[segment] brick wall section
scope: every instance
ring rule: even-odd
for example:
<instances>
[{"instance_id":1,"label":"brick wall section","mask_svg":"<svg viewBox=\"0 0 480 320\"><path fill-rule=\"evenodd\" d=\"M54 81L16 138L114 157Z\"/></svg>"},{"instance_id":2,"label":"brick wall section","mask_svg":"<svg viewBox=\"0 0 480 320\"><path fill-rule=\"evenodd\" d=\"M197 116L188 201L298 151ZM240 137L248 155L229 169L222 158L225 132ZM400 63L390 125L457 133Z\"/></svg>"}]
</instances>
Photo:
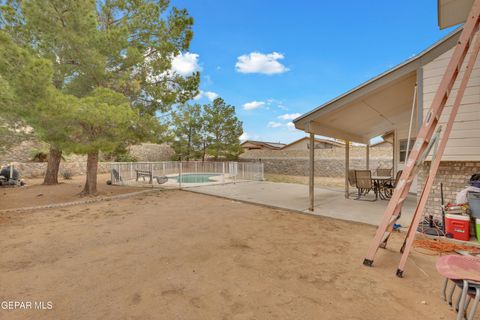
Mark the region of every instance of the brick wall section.
<instances>
[{"instance_id":1,"label":"brick wall section","mask_svg":"<svg viewBox=\"0 0 480 320\"><path fill-rule=\"evenodd\" d=\"M26 179L33 178L40 178L44 176L47 167L47 163L29 162L14 162L14 166L20 173L22 178ZM60 177L62 173L68 170L72 175L81 175L85 174L86 170L86 161L80 162L64 162L62 161L60 165ZM108 162L99 162L98 173L108 173L109 169Z\"/></svg>"},{"instance_id":2,"label":"brick wall section","mask_svg":"<svg viewBox=\"0 0 480 320\"><path fill-rule=\"evenodd\" d=\"M44 150L48 152L49 145L33 139L25 141L5 152L0 155L0 168L14 162L15 167L21 174L22 178L39 178L44 176L47 167L47 163L31 162L33 150ZM175 151L167 144L159 144L143 143L145 144L131 146L128 151L139 161L170 161ZM67 170L74 175L81 175L85 174L86 168L86 155L66 154L60 166L60 175ZM99 165L99 173L108 173L108 162L101 162Z\"/></svg>"},{"instance_id":3,"label":"brick wall section","mask_svg":"<svg viewBox=\"0 0 480 320\"><path fill-rule=\"evenodd\" d=\"M309 150L249 150L240 155L240 159L254 159L277 158L309 158ZM345 157L345 149L340 147L329 149L315 149L315 159L339 159L343 160ZM370 158L374 159L378 158L383 159L392 159L392 147L382 147L380 148L370 148ZM366 156L366 151L365 147L350 147L350 158L364 159Z\"/></svg>"},{"instance_id":4,"label":"brick wall section","mask_svg":"<svg viewBox=\"0 0 480 320\"><path fill-rule=\"evenodd\" d=\"M440 207L441 203L440 183L443 183L444 195L445 203L454 201L458 192L466 187L471 176L472 175L480 172L480 162L442 161L436 176L433 187L428 199L425 213L428 214L440 215L441 211ZM424 185L430 166L430 162L426 162L419 170L417 190L420 193Z\"/></svg>"},{"instance_id":5,"label":"brick wall section","mask_svg":"<svg viewBox=\"0 0 480 320\"><path fill-rule=\"evenodd\" d=\"M269 173L290 175L303 176L308 176L309 172L309 150L251 150L244 153L240 156L240 161L256 161L261 160L264 164L264 172ZM315 176L324 177L344 177L345 169L345 148L334 148L332 149L323 149L315 150ZM392 147L385 148L371 148L370 153L370 169L383 168L392 168ZM364 147L352 147L350 151L350 169L365 169L366 165L366 151Z\"/></svg>"}]
</instances>

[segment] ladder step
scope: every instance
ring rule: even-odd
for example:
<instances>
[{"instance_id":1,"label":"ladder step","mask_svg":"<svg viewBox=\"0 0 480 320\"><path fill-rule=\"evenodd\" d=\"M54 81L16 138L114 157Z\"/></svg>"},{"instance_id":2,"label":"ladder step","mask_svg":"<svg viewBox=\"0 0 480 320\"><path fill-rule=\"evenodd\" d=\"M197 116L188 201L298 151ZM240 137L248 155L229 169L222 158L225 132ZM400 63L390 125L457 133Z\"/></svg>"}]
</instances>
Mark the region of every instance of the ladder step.
<instances>
[{"instance_id":1,"label":"ladder step","mask_svg":"<svg viewBox=\"0 0 480 320\"><path fill-rule=\"evenodd\" d=\"M398 215L393 215L391 218L390 223L389 221L389 226L392 226L394 222L395 222L399 219L399 215L397 214ZM385 231L385 233L389 233L390 232Z\"/></svg>"}]
</instances>

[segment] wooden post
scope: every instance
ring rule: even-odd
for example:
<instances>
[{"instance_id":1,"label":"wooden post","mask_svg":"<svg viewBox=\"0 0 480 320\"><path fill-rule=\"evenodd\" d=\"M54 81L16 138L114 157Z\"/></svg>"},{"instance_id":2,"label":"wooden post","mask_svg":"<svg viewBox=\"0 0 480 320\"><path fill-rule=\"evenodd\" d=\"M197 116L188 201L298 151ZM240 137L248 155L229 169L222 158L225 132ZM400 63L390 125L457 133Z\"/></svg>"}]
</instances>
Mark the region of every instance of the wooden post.
<instances>
[{"instance_id":1,"label":"wooden post","mask_svg":"<svg viewBox=\"0 0 480 320\"><path fill-rule=\"evenodd\" d=\"M392 160L393 176L395 176L398 169L398 166L397 161L398 163L397 156L397 147L398 143L397 138L397 131L396 128L393 132L393 136L392 149L393 149ZM398 154L398 160L399 158L399 152Z\"/></svg>"},{"instance_id":2,"label":"wooden post","mask_svg":"<svg viewBox=\"0 0 480 320\"><path fill-rule=\"evenodd\" d=\"M315 139L315 135L312 133L310 133L309 147L310 151L309 155L309 210L313 212L314 210L314 163Z\"/></svg>"},{"instance_id":3,"label":"wooden post","mask_svg":"<svg viewBox=\"0 0 480 320\"><path fill-rule=\"evenodd\" d=\"M371 144L367 143L366 148L366 170L370 170L370 145Z\"/></svg>"},{"instance_id":4,"label":"wooden post","mask_svg":"<svg viewBox=\"0 0 480 320\"><path fill-rule=\"evenodd\" d=\"M345 198L348 199L349 197L349 182L348 178L350 167L349 165L350 141L346 140L345 143Z\"/></svg>"}]
</instances>

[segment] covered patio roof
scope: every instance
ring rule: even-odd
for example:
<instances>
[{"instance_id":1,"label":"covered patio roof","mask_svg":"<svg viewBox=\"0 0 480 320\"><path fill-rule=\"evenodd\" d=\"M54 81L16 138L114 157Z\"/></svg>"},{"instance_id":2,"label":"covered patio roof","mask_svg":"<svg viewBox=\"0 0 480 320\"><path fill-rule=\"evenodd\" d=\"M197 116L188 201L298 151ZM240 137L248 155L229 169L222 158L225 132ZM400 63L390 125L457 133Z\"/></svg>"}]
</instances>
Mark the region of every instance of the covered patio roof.
<instances>
[{"instance_id":1,"label":"covered patio roof","mask_svg":"<svg viewBox=\"0 0 480 320\"><path fill-rule=\"evenodd\" d=\"M474 0L438 0L438 24L441 29L447 28L464 22L466 19L472 7Z\"/></svg>"},{"instance_id":2,"label":"covered patio roof","mask_svg":"<svg viewBox=\"0 0 480 320\"><path fill-rule=\"evenodd\" d=\"M371 138L382 135L393 130L401 123L408 123L413 100L414 88L417 81L421 80L421 66L431 61L447 51L455 45L462 29L458 29L453 32L423 52L334 99L316 108L293 121L296 128L311 133L344 140L367 144ZM417 98L418 110L422 110L421 82L419 88Z\"/></svg>"}]
</instances>

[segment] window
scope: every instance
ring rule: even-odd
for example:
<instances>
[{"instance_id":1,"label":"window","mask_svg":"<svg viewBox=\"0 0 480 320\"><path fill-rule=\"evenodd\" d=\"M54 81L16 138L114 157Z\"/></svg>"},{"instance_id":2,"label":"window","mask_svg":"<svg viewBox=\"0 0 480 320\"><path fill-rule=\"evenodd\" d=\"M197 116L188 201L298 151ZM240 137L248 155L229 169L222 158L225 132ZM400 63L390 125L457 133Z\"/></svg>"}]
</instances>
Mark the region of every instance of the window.
<instances>
[{"instance_id":1,"label":"window","mask_svg":"<svg viewBox=\"0 0 480 320\"><path fill-rule=\"evenodd\" d=\"M399 141L399 161L401 162L405 162L406 158L407 150L407 143L408 139L403 139ZM411 139L410 141L408 153L409 155L411 151L412 150L415 143L415 139Z\"/></svg>"}]
</instances>

